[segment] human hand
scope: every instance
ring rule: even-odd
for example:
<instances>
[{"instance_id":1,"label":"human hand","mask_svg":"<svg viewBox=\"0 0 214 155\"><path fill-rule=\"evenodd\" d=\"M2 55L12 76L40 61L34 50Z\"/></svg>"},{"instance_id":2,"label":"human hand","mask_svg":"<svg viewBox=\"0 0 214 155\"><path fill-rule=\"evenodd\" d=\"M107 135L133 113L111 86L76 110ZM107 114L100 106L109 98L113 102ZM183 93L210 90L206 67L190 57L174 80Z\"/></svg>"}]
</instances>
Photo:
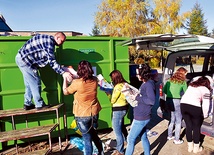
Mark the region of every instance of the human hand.
<instances>
[{"instance_id":1,"label":"human hand","mask_svg":"<svg viewBox=\"0 0 214 155\"><path fill-rule=\"evenodd\" d=\"M72 74L71 74L68 72L64 72L62 75L64 79L68 81L69 82L71 82L73 78L72 79Z\"/></svg>"}]
</instances>

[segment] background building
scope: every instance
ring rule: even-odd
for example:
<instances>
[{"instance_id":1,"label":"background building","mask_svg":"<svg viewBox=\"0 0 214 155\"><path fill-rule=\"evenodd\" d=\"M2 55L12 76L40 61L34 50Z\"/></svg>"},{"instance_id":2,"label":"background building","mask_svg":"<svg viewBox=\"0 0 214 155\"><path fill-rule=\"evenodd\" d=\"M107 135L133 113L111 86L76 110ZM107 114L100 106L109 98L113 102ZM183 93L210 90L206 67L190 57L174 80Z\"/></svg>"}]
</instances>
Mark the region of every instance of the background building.
<instances>
[{"instance_id":1,"label":"background building","mask_svg":"<svg viewBox=\"0 0 214 155\"><path fill-rule=\"evenodd\" d=\"M39 33L40 34L46 34L53 35L57 32L59 31L13 31L6 23L6 21L4 17L2 17L4 16L0 14L0 36L32 36ZM83 35L83 33L71 31L62 31L64 32L66 36L79 36Z\"/></svg>"}]
</instances>

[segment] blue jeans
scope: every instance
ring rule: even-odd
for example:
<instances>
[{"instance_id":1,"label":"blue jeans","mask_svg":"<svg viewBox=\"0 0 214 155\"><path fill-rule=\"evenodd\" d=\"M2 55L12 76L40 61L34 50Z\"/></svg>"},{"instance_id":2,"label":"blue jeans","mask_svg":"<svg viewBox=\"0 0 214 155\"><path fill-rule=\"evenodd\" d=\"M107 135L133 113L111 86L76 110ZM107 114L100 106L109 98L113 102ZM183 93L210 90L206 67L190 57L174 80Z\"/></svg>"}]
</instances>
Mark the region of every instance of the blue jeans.
<instances>
[{"instance_id":1,"label":"blue jeans","mask_svg":"<svg viewBox=\"0 0 214 155\"><path fill-rule=\"evenodd\" d=\"M144 149L144 155L150 155L150 144L148 139L146 130L146 126L150 120L151 119L141 121L137 120L134 119L131 125L131 128L129 134L127 138L127 142L128 142L126 150L125 155L132 155L134 151L134 147L136 139L140 134L141 138L142 145Z\"/></svg>"},{"instance_id":2,"label":"blue jeans","mask_svg":"<svg viewBox=\"0 0 214 155\"><path fill-rule=\"evenodd\" d=\"M18 66L23 75L24 82L25 88L24 100L24 104L28 106L33 105L32 99L32 97L35 103L35 106L36 108L41 107L45 104L41 96L41 80L37 69L33 69L26 65L21 59L21 57L19 53L16 56L15 61L16 59L16 63Z\"/></svg>"},{"instance_id":3,"label":"blue jeans","mask_svg":"<svg viewBox=\"0 0 214 155\"><path fill-rule=\"evenodd\" d=\"M126 133L123 132L127 131L124 125L124 116L126 115L127 111L128 110L122 110L120 111L113 111L112 114L112 124L114 132L116 136L116 140L117 144L116 148L120 153L124 153L124 142L126 139L125 140Z\"/></svg>"},{"instance_id":4,"label":"blue jeans","mask_svg":"<svg viewBox=\"0 0 214 155\"><path fill-rule=\"evenodd\" d=\"M180 138L181 125L182 117L180 106L180 99L173 99L173 100L175 111L171 111L171 118L170 123L168 127L168 136L171 137L173 133L173 128L175 124L175 140L179 140Z\"/></svg>"},{"instance_id":5,"label":"blue jeans","mask_svg":"<svg viewBox=\"0 0 214 155\"><path fill-rule=\"evenodd\" d=\"M82 134L83 139L85 147L85 150L84 155L92 155L93 151L93 147L92 142L93 141L97 148L99 153L99 155L104 155L102 144L102 143L96 132L95 127L97 127L98 121L98 115L94 115L96 116L84 117L75 117L76 121L77 121L77 125Z\"/></svg>"}]
</instances>

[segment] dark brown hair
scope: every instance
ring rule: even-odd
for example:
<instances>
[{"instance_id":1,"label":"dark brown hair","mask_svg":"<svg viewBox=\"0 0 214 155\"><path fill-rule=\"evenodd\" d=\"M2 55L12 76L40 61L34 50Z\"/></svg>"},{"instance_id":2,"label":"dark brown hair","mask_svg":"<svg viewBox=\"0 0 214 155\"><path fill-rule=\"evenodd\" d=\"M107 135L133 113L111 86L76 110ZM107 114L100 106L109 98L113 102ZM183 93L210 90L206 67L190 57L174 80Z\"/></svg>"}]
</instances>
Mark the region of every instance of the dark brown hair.
<instances>
[{"instance_id":1,"label":"dark brown hair","mask_svg":"<svg viewBox=\"0 0 214 155\"><path fill-rule=\"evenodd\" d=\"M151 77L151 69L149 65L147 64L141 64L139 67L139 74L141 78L141 80L148 81Z\"/></svg>"},{"instance_id":2,"label":"dark brown hair","mask_svg":"<svg viewBox=\"0 0 214 155\"><path fill-rule=\"evenodd\" d=\"M79 62L78 67L77 73L80 78L83 78L84 81L93 79L93 76L94 72L90 63L91 62L85 61L87 60L83 60Z\"/></svg>"},{"instance_id":3,"label":"dark brown hair","mask_svg":"<svg viewBox=\"0 0 214 155\"><path fill-rule=\"evenodd\" d=\"M110 76L114 86L118 84L119 83L127 82L124 78L122 74L119 70L114 70L110 73L109 77Z\"/></svg>"},{"instance_id":4,"label":"dark brown hair","mask_svg":"<svg viewBox=\"0 0 214 155\"><path fill-rule=\"evenodd\" d=\"M197 80L190 83L189 85L193 87L205 86L206 87L210 90L211 90L210 82L208 78L204 76L201 77L197 79Z\"/></svg>"}]
</instances>

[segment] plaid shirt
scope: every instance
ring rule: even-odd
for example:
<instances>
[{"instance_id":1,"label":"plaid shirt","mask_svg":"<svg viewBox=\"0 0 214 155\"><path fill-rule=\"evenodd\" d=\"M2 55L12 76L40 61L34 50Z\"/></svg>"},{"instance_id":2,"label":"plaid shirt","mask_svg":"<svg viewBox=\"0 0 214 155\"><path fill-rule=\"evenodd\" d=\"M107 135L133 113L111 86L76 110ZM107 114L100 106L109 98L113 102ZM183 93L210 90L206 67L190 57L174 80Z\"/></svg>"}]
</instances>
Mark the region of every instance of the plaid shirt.
<instances>
[{"instance_id":1,"label":"plaid shirt","mask_svg":"<svg viewBox=\"0 0 214 155\"><path fill-rule=\"evenodd\" d=\"M63 75L64 71L62 68L56 61L54 53L55 46L56 44L53 36L46 35L42 34L37 34L26 42L23 46L18 52L21 56L22 60L26 63L26 65L33 69L36 69L40 67L45 67L49 62L49 64L54 70L56 72Z\"/></svg>"}]
</instances>

